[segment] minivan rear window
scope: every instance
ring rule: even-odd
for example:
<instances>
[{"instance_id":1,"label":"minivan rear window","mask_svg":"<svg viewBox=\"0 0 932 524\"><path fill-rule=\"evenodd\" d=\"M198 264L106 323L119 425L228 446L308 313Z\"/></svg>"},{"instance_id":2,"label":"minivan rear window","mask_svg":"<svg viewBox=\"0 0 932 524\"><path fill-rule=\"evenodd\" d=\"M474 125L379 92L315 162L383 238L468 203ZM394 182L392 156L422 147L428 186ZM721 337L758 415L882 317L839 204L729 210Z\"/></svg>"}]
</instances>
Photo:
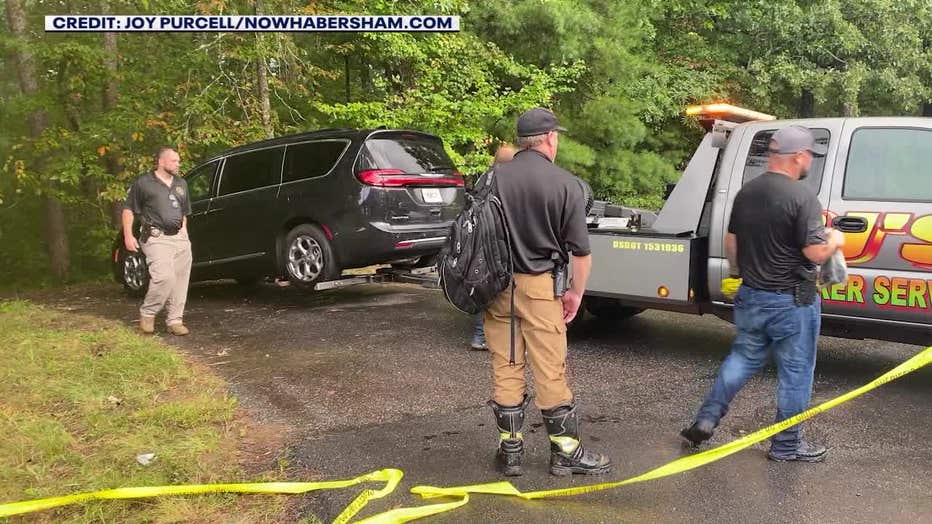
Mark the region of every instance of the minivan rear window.
<instances>
[{"instance_id":1,"label":"minivan rear window","mask_svg":"<svg viewBox=\"0 0 932 524\"><path fill-rule=\"evenodd\" d=\"M845 172L843 198L851 200L932 201L932 130L927 129L891 128L860 128L853 133Z\"/></svg>"},{"instance_id":2,"label":"minivan rear window","mask_svg":"<svg viewBox=\"0 0 932 524\"><path fill-rule=\"evenodd\" d=\"M410 134L399 134L397 135L378 135L367 140L360 155L357 167L358 171L377 169L398 169L407 174L436 173L451 174L455 172L455 166L445 151L441 139L427 136Z\"/></svg>"}]
</instances>

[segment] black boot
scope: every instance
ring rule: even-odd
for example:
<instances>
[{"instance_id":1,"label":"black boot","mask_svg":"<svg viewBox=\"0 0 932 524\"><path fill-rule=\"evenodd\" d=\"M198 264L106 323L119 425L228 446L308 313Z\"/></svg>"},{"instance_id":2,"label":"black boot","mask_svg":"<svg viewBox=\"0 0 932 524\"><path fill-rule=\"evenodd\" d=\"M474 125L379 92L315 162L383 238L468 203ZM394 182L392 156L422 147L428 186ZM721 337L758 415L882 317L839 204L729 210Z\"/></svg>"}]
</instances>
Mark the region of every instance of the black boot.
<instances>
[{"instance_id":1,"label":"black boot","mask_svg":"<svg viewBox=\"0 0 932 524\"><path fill-rule=\"evenodd\" d=\"M500 436L500 443L496 458L497 467L505 476L522 476L522 458L524 450L523 434L521 432L525 418L525 410L531 398L526 394L521 404L511 407L502 406L491 400L487 403L492 409Z\"/></svg>"},{"instance_id":2,"label":"black boot","mask_svg":"<svg viewBox=\"0 0 932 524\"><path fill-rule=\"evenodd\" d=\"M681 430L680 435L694 446L697 446L703 442L710 439L713 435L716 424L709 420L702 419L696 421L689 427Z\"/></svg>"},{"instance_id":3,"label":"black boot","mask_svg":"<svg viewBox=\"0 0 932 524\"><path fill-rule=\"evenodd\" d=\"M551 441L551 460L550 471L552 475L562 476L574 474L586 474L593 475L607 473L611 470L611 461L602 454L584 449L579 439L577 414L575 400L569 404L542 411L543 418Z\"/></svg>"}]
</instances>

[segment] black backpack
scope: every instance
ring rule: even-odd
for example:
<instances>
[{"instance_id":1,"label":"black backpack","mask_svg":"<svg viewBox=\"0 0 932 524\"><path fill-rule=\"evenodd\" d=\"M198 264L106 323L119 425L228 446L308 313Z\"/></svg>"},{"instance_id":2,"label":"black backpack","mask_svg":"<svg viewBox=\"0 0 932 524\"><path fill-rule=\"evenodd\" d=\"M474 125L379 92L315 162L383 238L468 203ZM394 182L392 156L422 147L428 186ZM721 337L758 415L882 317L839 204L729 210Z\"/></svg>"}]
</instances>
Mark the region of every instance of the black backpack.
<instances>
[{"instance_id":1,"label":"black backpack","mask_svg":"<svg viewBox=\"0 0 932 524\"><path fill-rule=\"evenodd\" d=\"M496 296L512 284L513 265L511 256L509 231L502 204L495 191L496 185L494 169L490 169L478 181L474 192L467 195L465 208L452 223L446 243L439 256L438 267L441 287L447 300L456 308L464 313L475 314L485 309Z\"/></svg>"}]
</instances>

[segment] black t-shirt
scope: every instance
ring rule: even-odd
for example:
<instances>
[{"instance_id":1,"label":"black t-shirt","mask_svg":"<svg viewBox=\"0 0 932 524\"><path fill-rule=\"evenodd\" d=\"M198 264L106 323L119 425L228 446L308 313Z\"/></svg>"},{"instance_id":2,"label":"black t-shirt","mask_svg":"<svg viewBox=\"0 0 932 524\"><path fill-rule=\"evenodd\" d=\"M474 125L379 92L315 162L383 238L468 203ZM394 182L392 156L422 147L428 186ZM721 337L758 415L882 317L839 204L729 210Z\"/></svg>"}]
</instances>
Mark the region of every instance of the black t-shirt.
<instances>
[{"instance_id":1,"label":"black t-shirt","mask_svg":"<svg viewBox=\"0 0 932 524\"><path fill-rule=\"evenodd\" d=\"M806 246L826 243L826 238L822 217L822 208L816 195L808 188L785 175L768 172L751 181L741 189L735 199L727 232L737 235L737 254L740 273L744 284L757 289L776 291L790 289L803 280L797 271L801 266L811 270L814 266L801 251Z\"/></svg>"},{"instance_id":2,"label":"black t-shirt","mask_svg":"<svg viewBox=\"0 0 932 524\"><path fill-rule=\"evenodd\" d=\"M161 182L153 171L139 176L130 188L123 206L142 218L146 222L170 234L180 230L184 216L191 214L187 182L179 176L172 176L171 188Z\"/></svg>"},{"instance_id":3,"label":"black t-shirt","mask_svg":"<svg viewBox=\"0 0 932 524\"><path fill-rule=\"evenodd\" d=\"M555 165L541 153L533 150L525 150L516 154L513 160L495 167L495 178L499 197L501 198L511 235L513 261L516 273L535 274L549 272L553 269L552 254L557 251L566 261L568 252L581 257L590 254L588 231L586 223L586 208L587 196L584 183L569 172Z\"/></svg>"}]
</instances>

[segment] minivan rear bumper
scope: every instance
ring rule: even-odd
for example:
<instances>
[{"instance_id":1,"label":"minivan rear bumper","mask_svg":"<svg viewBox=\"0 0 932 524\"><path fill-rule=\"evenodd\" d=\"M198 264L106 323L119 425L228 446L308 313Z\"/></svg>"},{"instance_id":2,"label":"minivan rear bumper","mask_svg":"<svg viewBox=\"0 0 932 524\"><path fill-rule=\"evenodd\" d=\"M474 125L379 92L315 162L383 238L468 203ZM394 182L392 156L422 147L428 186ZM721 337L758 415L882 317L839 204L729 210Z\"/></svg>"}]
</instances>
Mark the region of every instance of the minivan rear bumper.
<instances>
[{"instance_id":1,"label":"minivan rear bumper","mask_svg":"<svg viewBox=\"0 0 932 524\"><path fill-rule=\"evenodd\" d=\"M370 222L369 225L381 232L394 235L401 235L412 234L417 238L423 237L424 233L433 236L446 237L452 223L452 221L445 221L432 224L406 224L398 225L385 222Z\"/></svg>"},{"instance_id":2,"label":"minivan rear bumper","mask_svg":"<svg viewBox=\"0 0 932 524\"><path fill-rule=\"evenodd\" d=\"M441 237L435 237L421 238L406 240L402 240L396 243L395 247L397 250L420 249L435 247L436 248L441 248L447 237L443 236Z\"/></svg>"},{"instance_id":3,"label":"minivan rear bumper","mask_svg":"<svg viewBox=\"0 0 932 524\"><path fill-rule=\"evenodd\" d=\"M340 254L342 264L345 269L389 262L400 259L434 255L440 252L447 238L451 222L426 225L427 224L393 225L382 222L369 222L367 227L348 234L340 234L335 239L334 244Z\"/></svg>"}]
</instances>

